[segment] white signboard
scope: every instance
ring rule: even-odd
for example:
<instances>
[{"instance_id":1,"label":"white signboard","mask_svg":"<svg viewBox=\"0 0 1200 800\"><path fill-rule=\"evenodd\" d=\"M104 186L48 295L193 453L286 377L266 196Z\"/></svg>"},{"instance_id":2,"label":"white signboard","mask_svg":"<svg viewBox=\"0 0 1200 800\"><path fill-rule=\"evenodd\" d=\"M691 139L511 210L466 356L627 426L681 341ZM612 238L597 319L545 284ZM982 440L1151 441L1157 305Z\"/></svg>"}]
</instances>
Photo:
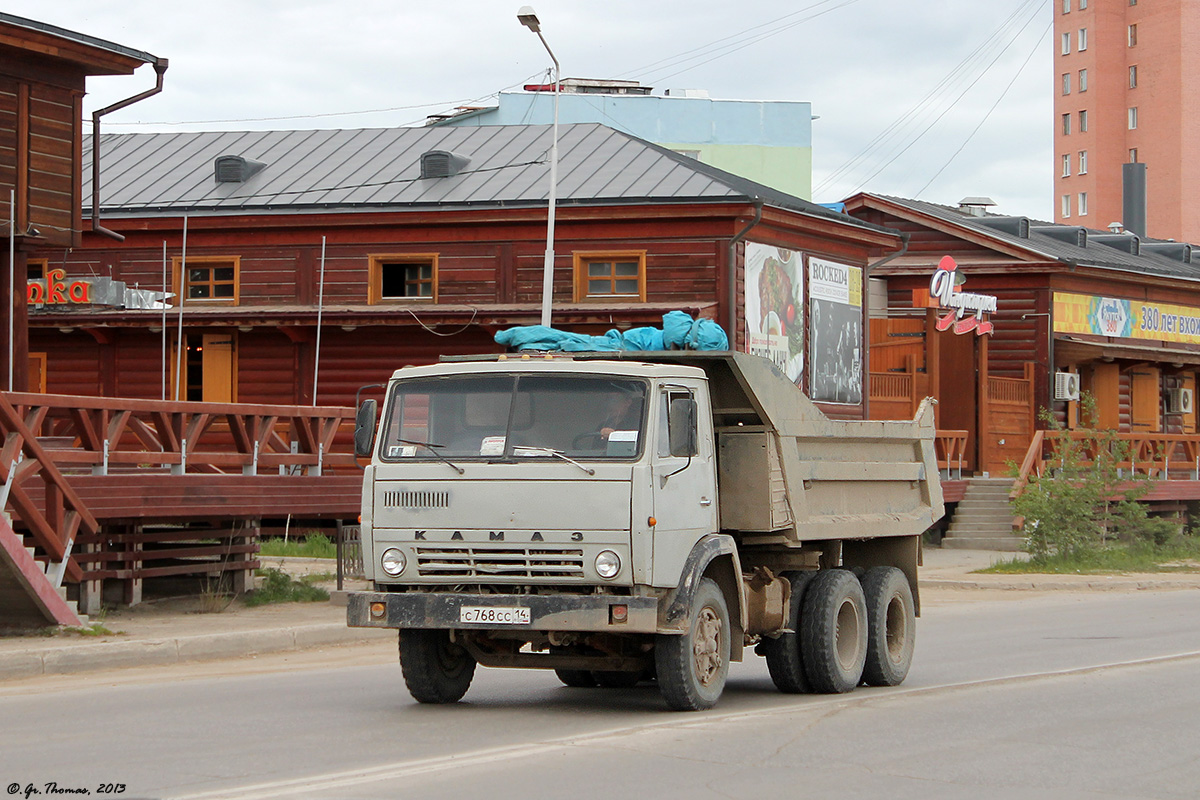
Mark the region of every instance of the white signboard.
<instances>
[{"instance_id":1,"label":"white signboard","mask_svg":"<svg viewBox=\"0 0 1200 800\"><path fill-rule=\"evenodd\" d=\"M809 395L814 401L851 404L861 404L863 379L862 268L811 257L808 261L809 268L810 326L810 370Z\"/></svg>"},{"instance_id":2,"label":"white signboard","mask_svg":"<svg viewBox=\"0 0 1200 800\"><path fill-rule=\"evenodd\" d=\"M802 255L798 252L747 241L745 248L745 314L747 337L747 351L770 359L792 380L799 384L803 375L804 357L803 273Z\"/></svg>"}]
</instances>

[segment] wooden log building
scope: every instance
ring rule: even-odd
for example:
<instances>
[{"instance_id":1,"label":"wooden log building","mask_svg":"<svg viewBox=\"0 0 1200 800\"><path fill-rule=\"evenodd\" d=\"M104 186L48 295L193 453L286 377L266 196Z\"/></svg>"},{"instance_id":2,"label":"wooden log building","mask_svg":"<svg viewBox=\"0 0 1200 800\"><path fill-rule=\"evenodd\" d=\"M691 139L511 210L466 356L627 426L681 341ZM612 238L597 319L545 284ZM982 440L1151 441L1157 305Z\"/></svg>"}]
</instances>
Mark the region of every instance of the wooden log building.
<instances>
[{"instance_id":1,"label":"wooden log building","mask_svg":"<svg viewBox=\"0 0 1200 800\"><path fill-rule=\"evenodd\" d=\"M845 200L845 211L861 220L903 231L908 239L905 253L872 271L874 302L870 320L872 417L905 416L912 400L928 394L938 398L938 427L967 429L966 471L1006 476L1011 462L1020 464L1029 446L1039 409L1050 409L1068 429L1083 426L1080 391L1093 394L1099 426L1128 434L1197 434L1195 398L1200 361L1200 265L1193 264L1190 244L1147 239L1135 235L991 214L980 204L954 208L920 201L862 193ZM930 281L940 259L948 254L957 262L961 291L995 296L994 330L985 336L935 330L938 313L929 307Z\"/></svg>"},{"instance_id":2,"label":"wooden log building","mask_svg":"<svg viewBox=\"0 0 1200 800\"><path fill-rule=\"evenodd\" d=\"M547 217L550 126L102 135L102 225L121 234L124 242L85 231L81 247L43 250L31 288L30 353L45 363L32 388L53 393L281 404L353 405L361 387L381 383L400 365L433 361L440 355L495 351L492 335L503 327L538 322ZM660 324L663 313L677 309L720 321L739 350L760 338L814 395L834 417L863 417L861 270L901 245L898 234L735 176L599 124L561 126L552 325L582 332ZM845 282L830 308L847 315L860 341L838 340L855 355L839 373L806 356L806 268ZM747 289L747 253L758 281L765 268L774 278ZM172 296L165 309L150 306L163 290ZM85 161L95 152L91 139L84 142Z\"/></svg>"}]
</instances>

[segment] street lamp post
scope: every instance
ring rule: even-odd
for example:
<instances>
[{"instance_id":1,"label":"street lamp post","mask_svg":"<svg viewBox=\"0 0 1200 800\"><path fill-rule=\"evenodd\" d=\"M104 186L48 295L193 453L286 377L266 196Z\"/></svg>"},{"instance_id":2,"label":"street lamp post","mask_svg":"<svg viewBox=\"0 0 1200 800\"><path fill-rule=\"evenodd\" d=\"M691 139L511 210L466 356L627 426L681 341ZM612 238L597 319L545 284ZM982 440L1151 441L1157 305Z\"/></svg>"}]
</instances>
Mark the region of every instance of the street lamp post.
<instances>
[{"instance_id":1,"label":"street lamp post","mask_svg":"<svg viewBox=\"0 0 1200 800\"><path fill-rule=\"evenodd\" d=\"M551 320L551 307L553 288L554 236L556 202L558 118L560 83L560 70L559 63L540 31L540 23L532 7L523 5L517 13L518 20L536 34L550 56L554 66L554 98L552 140L550 155L550 185L548 211L547 240L544 259L541 315L540 325L549 327Z\"/></svg>"}]
</instances>

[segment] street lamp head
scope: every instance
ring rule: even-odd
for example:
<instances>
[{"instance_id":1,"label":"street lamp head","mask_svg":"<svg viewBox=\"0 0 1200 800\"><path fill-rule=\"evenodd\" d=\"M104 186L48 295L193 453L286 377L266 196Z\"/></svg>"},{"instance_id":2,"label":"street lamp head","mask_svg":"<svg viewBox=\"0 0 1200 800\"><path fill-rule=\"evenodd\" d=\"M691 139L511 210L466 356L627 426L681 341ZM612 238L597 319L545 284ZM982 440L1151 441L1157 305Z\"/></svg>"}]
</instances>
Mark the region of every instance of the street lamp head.
<instances>
[{"instance_id":1,"label":"street lamp head","mask_svg":"<svg viewBox=\"0 0 1200 800\"><path fill-rule=\"evenodd\" d=\"M518 21L523 25L529 28L533 33L540 33L540 24L537 16L534 10L531 6L522 6L517 13Z\"/></svg>"}]
</instances>

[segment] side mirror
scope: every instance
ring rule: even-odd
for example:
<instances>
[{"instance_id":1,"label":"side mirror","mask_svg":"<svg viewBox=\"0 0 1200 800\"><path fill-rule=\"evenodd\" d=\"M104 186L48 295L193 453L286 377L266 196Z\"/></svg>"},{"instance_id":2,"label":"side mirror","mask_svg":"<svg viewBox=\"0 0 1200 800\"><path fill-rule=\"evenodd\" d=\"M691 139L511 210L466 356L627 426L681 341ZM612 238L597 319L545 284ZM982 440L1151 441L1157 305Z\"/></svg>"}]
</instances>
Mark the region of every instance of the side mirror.
<instances>
[{"instance_id":1,"label":"side mirror","mask_svg":"<svg viewBox=\"0 0 1200 800\"><path fill-rule=\"evenodd\" d=\"M356 455L360 457L367 457L371 455L375 432L376 423L377 401L373 399L367 399L359 406L356 416L356 425L354 438Z\"/></svg>"},{"instance_id":2,"label":"side mirror","mask_svg":"<svg viewBox=\"0 0 1200 800\"><path fill-rule=\"evenodd\" d=\"M691 457L698 455L698 434L697 427L698 408L695 399L688 397L671 398L669 409L669 443L670 455L674 457Z\"/></svg>"}]
</instances>

